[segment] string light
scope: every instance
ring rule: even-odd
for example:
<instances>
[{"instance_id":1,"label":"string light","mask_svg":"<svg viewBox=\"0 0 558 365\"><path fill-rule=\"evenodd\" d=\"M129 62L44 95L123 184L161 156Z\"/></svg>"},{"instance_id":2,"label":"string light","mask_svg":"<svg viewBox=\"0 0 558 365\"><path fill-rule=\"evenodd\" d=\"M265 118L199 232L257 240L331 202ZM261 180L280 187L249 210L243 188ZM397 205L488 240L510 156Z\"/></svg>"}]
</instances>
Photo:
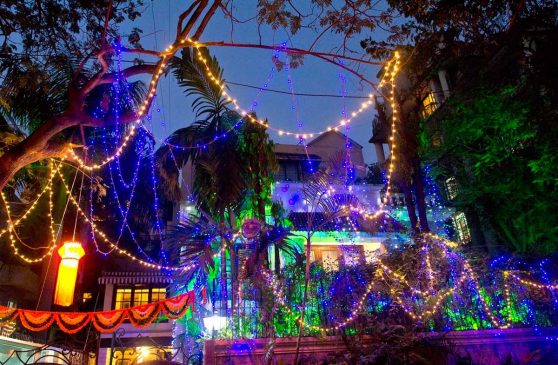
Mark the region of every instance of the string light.
<instances>
[{"instance_id":1,"label":"string light","mask_svg":"<svg viewBox=\"0 0 558 365\"><path fill-rule=\"evenodd\" d=\"M97 170L111 162L121 155L131 139L136 133L136 129L143 126L141 119L145 114L154 97L158 82L172 56L180 47L171 45L164 51L150 82L146 98L144 99L137 112L137 118L132 123L120 146L118 146L113 154L105 157L102 161L89 165L71 148L68 150L69 156L65 156L76 162L80 168L88 171ZM361 104L360 108L350 113L351 118L343 119L320 131L307 132L303 133L274 128L263 120L255 118L248 112L239 106L236 99L230 96L225 90L226 84L213 75L205 59L198 50L204 45L187 37L180 41L180 45L188 42L193 45L198 52L198 57L203 63L206 69L209 79L222 89L223 94L239 113L243 117L247 117L251 122L259 124L282 135L292 136L298 139L303 138L312 138L317 135L333 130L337 130L342 126L349 124L353 119L366 110L373 104L374 95L369 93L369 100ZM212 143L224 136L217 136L213 140L207 143ZM378 89L384 84L382 79L378 85ZM399 56L396 51L397 60Z\"/></svg>"},{"instance_id":2,"label":"string light","mask_svg":"<svg viewBox=\"0 0 558 365\"><path fill-rule=\"evenodd\" d=\"M390 90L390 103L392 111L390 141L390 156L388 169L386 179L386 192L384 198L380 200L380 207L373 213L366 212L363 208L357 209L353 207L347 207L360 214L364 219L371 220L378 218L381 214L386 213L385 208L389 201L392 187L392 178L395 167L395 163L396 157L395 153L396 149L395 136L397 131L396 127L398 119L398 112L396 100L396 76L398 75L400 62L400 55L398 51L394 51L394 56L386 65L384 74L378 86L380 88L384 86L386 78L389 76Z\"/></svg>"},{"instance_id":3,"label":"string light","mask_svg":"<svg viewBox=\"0 0 558 365\"><path fill-rule=\"evenodd\" d=\"M106 157L100 162L89 165L80 157L76 153L73 149L69 149L70 154L69 158L73 159L79 166L81 168L88 171L100 169L102 167L113 161L121 155L131 139L136 133L136 129L142 126L141 118L147 113L147 110L155 94L158 82L166 66L170 59L171 53L169 53L172 49L172 45L162 57L154 73L147 92L147 96L143 101L136 113L137 118L133 122L119 147L117 147L114 153Z\"/></svg>"},{"instance_id":4,"label":"string light","mask_svg":"<svg viewBox=\"0 0 558 365\"><path fill-rule=\"evenodd\" d=\"M298 314L293 311L285 301L283 293L278 287L276 279L270 274L264 271L264 275L270 284L272 290L275 298L277 298L279 302L289 314L298 316L296 320L300 324L308 329L323 332L338 330L346 326L355 320L362 309L365 303L367 297L373 289L373 284L371 281L367 286L365 291L361 298L358 300L357 304L346 319L332 326L319 326L306 323Z\"/></svg>"},{"instance_id":5,"label":"string light","mask_svg":"<svg viewBox=\"0 0 558 365\"><path fill-rule=\"evenodd\" d=\"M395 78L398 72L400 61L399 51L395 51L393 69L388 68L387 72L390 76L391 94L390 95L392 113L392 117L390 141L390 160L387 175L386 192L384 200L380 207L381 210L389 201L389 198L391 194L391 181L393 172L395 167L396 153L396 145L395 141L396 129L396 125L398 121L398 104L396 100L396 85Z\"/></svg>"},{"instance_id":6,"label":"string light","mask_svg":"<svg viewBox=\"0 0 558 365\"><path fill-rule=\"evenodd\" d=\"M503 275L504 277L504 296L506 303L507 313L507 317L508 325L511 325L512 321L512 307L511 298L508 280L508 271L504 271Z\"/></svg>"},{"instance_id":7,"label":"string light","mask_svg":"<svg viewBox=\"0 0 558 365\"><path fill-rule=\"evenodd\" d=\"M17 219L12 223L15 228L28 217L33 211L43 195L49 190L50 192L53 179L52 173L45 187L39 192L34 200L21 217ZM9 231L9 228L5 228L0 231L0 238ZM4 201L5 210L8 202ZM9 224L6 225L9 227Z\"/></svg>"},{"instance_id":8,"label":"string light","mask_svg":"<svg viewBox=\"0 0 558 365\"><path fill-rule=\"evenodd\" d=\"M255 118L247 111L240 106L236 98L235 98L226 91L226 82L222 81L212 73L207 60L202 54L199 48L204 46L196 42L192 42L197 51L198 59L204 64L208 78L217 86L222 90L223 95L227 101L231 103L236 111L243 117L247 117L250 122L258 124L268 129L276 132L280 135L292 136L298 140L303 139L312 138L315 136L329 131L336 130L345 125L352 122L353 119L372 106L374 98L374 94L369 94L369 99L365 102L361 104L360 108L350 113L351 117L347 119L343 119L319 131L314 131L296 132L272 127L264 120Z\"/></svg>"},{"instance_id":9,"label":"string light","mask_svg":"<svg viewBox=\"0 0 558 365\"><path fill-rule=\"evenodd\" d=\"M148 262L138 258L126 250L121 248L117 245L112 242L103 231L99 230L96 225L85 213L81 208L78 203L72 195L70 190L66 183L65 184L65 179L61 171L57 171L60 177L63 185L68 194L69 198L71 202L76 208L85 221L85 222L89 224L93 232L101 237L114 251L131 259L131 260L149 268L176 271L186 271L194 267L197 263L193 263L185 266L179 266L177 267L173 266L161 265Z\"/></svg>"},{"instance_id":10,"label":"string light","mask_svg":"<svg viewBox=\"0 0 558 365\"><path fill-rule=\"evenodd\" d=\"M558 290L558 284L543 284L539 283L529 280L521 278L515 274L511 272L506 272L507 276L516 280L520 283L537 289L544 289L552 291L553 290Z\"/></svg>"},{"instance_id":11,"label":"string light","mask_svg":"<svg viewBox=\"0 0 558 365\"><path fill-rule=\"evenodd\" d=\"M397 294L394 288L391 288L390 295L394 300L409 316L415 320L423 322L437 312L439 308L446 299L455 293L463 284L467 280L471 281L478 295L479 300L483 307L485 312L495 328L508 328L510 324L502 324L495 315L481 293L478 279L472 269L467 259L462 256L463 266L459 278L455 283L453 287L444 289L435 296L435 301L429 305L429 309L423 310L419 313L415 313L408 308L403 301L402 297ZM300 324L309 329L324 332L340 329L356 319L357 315L361 311L367 296L373 288L372 280L367 284L365 292L356 304L347 318L333 326L320 326L308 324L297 314L293 311L285 301L282 290L278 284L277 279L267 272L264 272L264 276L269 283L274 295L289 314L297 316L296 321ZM411 292L424 296L423 301L428 301L432 296L432 292L413 288L404 276L391 269L380 260L377 260L379 270L375 271L381 275L387 274L394 279L401 282L410 288ZM524 283L540 289L557 289L558 285L545 285L523 280ZM511 307L509 287L506 287L507 306ZM448 247L445 242L441 242L441 246L445 251ZM509 272L506 272L506 277L511 276ZM443 254L447 257L448 253L444 251Z\"/></svg>"},{"instance_id":12,"label":"string light","mask_svg":"<svg viewBox=\"0 0 558 365\"><path fill-rule=\"evenodd\" d=\"M40 262L53 253L57 246L56 243L56 234L54 230L53 221L52 183L55 175L60 168L51 163L50 174L50 178L49 182L43 191L39 194L39 199L48 189L49 195L49 217L50 221L49 228L50 230L52 243L46 247L47 249L45 253L38 257L32 258L21 253L16 245L16 241L14 235L17 223L21 222L32 210L31 206L22 217L15 222L12 222L10 208L4 192L0 190L0 194L7 214L8 229L7 230L11 248L14 254L15 255L24 261L31 264ZM32 207L40 200L38 199L32 203ZM26 245L27 247L31 246Z\"/></svg>"}]
</instances>

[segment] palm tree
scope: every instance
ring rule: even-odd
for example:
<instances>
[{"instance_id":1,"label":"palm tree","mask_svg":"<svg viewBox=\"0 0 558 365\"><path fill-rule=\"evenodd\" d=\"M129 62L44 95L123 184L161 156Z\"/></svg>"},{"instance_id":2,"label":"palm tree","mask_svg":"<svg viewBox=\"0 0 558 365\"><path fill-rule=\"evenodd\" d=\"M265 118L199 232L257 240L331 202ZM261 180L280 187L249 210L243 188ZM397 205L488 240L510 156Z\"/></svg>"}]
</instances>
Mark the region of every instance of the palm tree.
<instances>
[{"instance_id":1,"label":"palm tree","mask_svg":"<svg viewBox=\"0 0 558 365\"><path fill-rule=\"evenodd\" d=\"M206 49L184 49L180 58L175 58L172 63L174 74L186 95L194 98L192 104L197 120L189 126L175 131L157 152L157 159L166 199L173 200L181 198L178 178L180 171L187 163L191 163L193 170L193 192L198 210L206 213L194 220L189 219L180 223L169 233L168 244L185 252L198 252L181 258L205 257L210 246L205 239L200 241L198 236L192 234L192 223L203 224L211 219L221 232L215 239L221 240L230 251L232 292L236 292L237 282L237 253L229 233L238 230L238 223L245 217L254 217L265 223L265 209L271 202L271 188L276 162L272 144L264 127L250 123L248 117L242 118L236 111L228 109L228 103L223 96L223 89L207 78L206 65L218 79L222 80L223 72L215 57L210 57ZM270 236L271 226L265 226L262 233L264 243L259 243L246 264L252 268L267 264L267 246L275 244L278 249L290 250L284 244L283 235ZM226 256L223 250L221 256L221 297L226 311L227 296ZM201 63L194 52L201 52L208 64ZM171 145L183 147L174 149ZM193 277L189 273L185 278ZM201 265L207 269L211 266Z\"/></svg>"}]
</instances>

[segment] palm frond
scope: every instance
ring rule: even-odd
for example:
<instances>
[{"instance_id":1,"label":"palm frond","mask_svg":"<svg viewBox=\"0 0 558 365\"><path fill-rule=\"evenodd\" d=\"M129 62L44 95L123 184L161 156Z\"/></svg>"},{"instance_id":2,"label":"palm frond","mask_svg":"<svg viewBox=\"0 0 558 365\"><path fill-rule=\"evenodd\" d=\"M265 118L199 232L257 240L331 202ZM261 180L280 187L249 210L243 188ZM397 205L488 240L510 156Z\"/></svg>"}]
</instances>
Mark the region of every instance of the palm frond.
<instances>
[{"instance_id":1,"label":"palm frond","mask_svg":"<svg viewBox=\"0 0 558 365\"><path fill-rule=\"evenodd\" d=\"M221 87L208 78L205 65L198 57L197 52L207 60L207 66L212 73L213 77L221 81L223 80L223 70L215 57L210 56L209 51L205 48L198 48L194 49L186 48L182 50L180 58L176 57L170 62L173 69L173 73L177 79L179 85L185 88L185 95L193 97L192 107L198 117L205 115L210 117L214 115L218 115L225 110L228 101L223 98L223 93Z\"/></svg>"},{"instance_id":2,"label":"palm frond","mask_svg":"<svg viewBox=\"0 0 558 365\"><path fill-rule=\"evenodd\" d=\"M303 186L302 191L304 198L309 206L311 207L311 211L321 211L325 217L335 215L341 205L337 200L334 189L338 189L346 184L346 177L344 165L345 161L343 153L338 153L333 156L325 167L321 168L316 172L310 176Z\"/></svg>"},{"instance_id":3,"label":"palm frond","mask_svg":"<svg viewBox=\"0 0 558 365\"><path fill-rule=\"evenodd\" d=\"M290 230L285 227L267 225L256 241L255 249L251 253L244 265L246 276L258 275L262 272L258 270L266 264L263 260L263 253L268 251L270 247L274 246L276 247L287 256L294 258L298 262L302 262L302 253L300 252L298 243L292 239Z\"/></svg>"},{"instance_id":4,"label":"palm frond","mask_svg":"<svg viewBox=\"0 0 558 365\"><path fill-rule=\"evenodd\" d=\"M181 264L191 266L191 269L185 270L179 273L180 278L185 282L189 281L198 270L202 271L206 273L213 268L214 264L213 256L214 252L212 245L222 234L216 226L203 217L188 216L170 228L165 241L166 247L172 252L179 257Z\"/></svg>"}]
</instances>

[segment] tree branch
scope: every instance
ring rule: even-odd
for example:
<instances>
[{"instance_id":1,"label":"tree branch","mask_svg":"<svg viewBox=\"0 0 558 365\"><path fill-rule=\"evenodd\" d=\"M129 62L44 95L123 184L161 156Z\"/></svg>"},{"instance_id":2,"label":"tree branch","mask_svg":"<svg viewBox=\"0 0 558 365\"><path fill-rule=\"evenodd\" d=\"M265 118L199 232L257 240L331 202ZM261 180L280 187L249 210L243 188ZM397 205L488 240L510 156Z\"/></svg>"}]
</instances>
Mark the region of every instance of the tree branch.
<instances>
[{"instance_id":1,"label":"tree branch","mask_svg":"<svg viewBox=\"0 0 558 365\"><path fill-rule=\"evenodd\" d=\"M205 15L200 24L196 32L192 38L194 40L198 40L201 35L205 29L211 18L214 14L216 10L220 7L222 1L218 0L214 0L213 4Z\"/></svg>"},{"instance_id":2,"label":"tree branch","mask_svg":"<svg viewBox=\"0 0 558 365\"><path fill-rule=\"evenodd\" d=\"M103 75L103 77L98 81L97 86L104 84L116 82L117 78L127 78L138 75L143 74L152 74L157 68L157 64L143 64L131 66L121 71L121 75L120 76L115 73L111 73Z\"/></svg>"},{"instance_id":3,"label":"tree branch","mask_svg":"<svg viewBox=\"0 0 558 365\"><path fill-rule=\"evenodd\" d=\"M176 41L177 43L186 38L188 34L194 26L203 11L203 9L207 6L208 0L197 0L198 5L196 9L184 28L181 32L179 38L178 36Z\"/></svg>"},{"instance_id":4,"label":"tree branch","mask_svg":"<svg viewBox=\"0 0 558 365\"><path fill-rule=\"evenodd\" d=\"M131 48L121 47L120 49L122 52L129 53L144 54L153 56L158 57L162 57L162 53L158 51L141 49L137 48Z\"/></svg>"},{"instance_id":5,"label":"tree branch","mask_svg":"<svg viewBox=\"0 0 558 365\"><path fill-rule=\"evenodd\" d=\"M83 102L85 98L94 88L98 86L100 81L103 77L109 70L109 66L105 58L107 54L114 52L114 49L109 44L104 44L100 50L97 54L97 58L101 66L101 70L82 87L79 91L77 95L77 100L71 100L70 105L73 105L76 109L74 110L80 110L83 106Z\"/></svg>"},{"instance_id":6,"label":"tree branch","mask_svg":"<svg viewBox=\"0 0 558 365\"><path fill-rule=\"evenodd\" d=\"M201 1L197 0L192 3L188 9L179 16L178 21L177 27L176 38L175 42L179 41L181 37L183 32L182 29L182 25L185 18L188 17L193 10L196 5Z\"/></svg>"},{"instance_id":7,"label":"tree branch","mask_svg":"<svg viewBox=\"0 0 558 365\"><path fill-rule=\"evenodd\" d=\"M314 51L299 48L281 47L284 52L295 54L330 57L343 59L365 64L383 66L386 62L376 61L370 61L348 56L331 53ZM253 48L274 50L278 48L278 46L274 46L258 44L244 43L234 43L219 41L209 41L207 42L200 43L197 45L208 47L228 47L249 48Z\"/></svg>"}]
</instances>

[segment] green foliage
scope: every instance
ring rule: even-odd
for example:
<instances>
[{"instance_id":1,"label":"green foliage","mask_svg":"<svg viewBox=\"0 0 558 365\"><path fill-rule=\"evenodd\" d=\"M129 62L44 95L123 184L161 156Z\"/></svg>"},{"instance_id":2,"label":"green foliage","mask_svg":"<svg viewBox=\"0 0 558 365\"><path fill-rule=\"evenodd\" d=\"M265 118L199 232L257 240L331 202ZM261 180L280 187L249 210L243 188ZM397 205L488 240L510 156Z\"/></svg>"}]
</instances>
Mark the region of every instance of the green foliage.
<instances>
[{"instance_id":1,"label":"green foliage","mask_svg":"<svg viewBox=\"0 0 558 365\"><path fill-rule=\"evenodd\" d=\"M273 147L273 143L270 139L264 127L251 123L245 123L242 127L241 139L239 145L239 153L243 163L247 167L244 173L244 178L247 182L249 190L243 210L247 210L254 216L264 222L266 216L265 207L272 205L271 199L274 180L274 174L278 167Z\"/></svg>"},{"instance_id":2,"label":"green foliage","mask_svg":"<svg viewBox=\"0 0 558 365\"><path fill-rule=\"evenodd\" d=\"M3 77L0 86L0 104L4 106L8 105L18 116L26 116L23 129L28 132L34 130L48 118L61 112L68 103L68 87L72 76L82 60L89 56L101 46L108 0L98 1L75 1L69 2L60 0L34 1L4 0L0 5L1 30L0 35L0 73ZM143 5L143 0L118 0L113 2L106 38L109 42L118 37L117 30L119 24L127 20L132 21L141 15L137 7ZM74 81L79 83L92 75L83 73L82 77L76 77Z\"/></svg>"},{"instance_id":3,"label":"green foliage","mask_svg":"<svg viewBox=\"0 0 558 365\"><path fill-rule=\"evenodd\" d=\"M558 202L558 192L556 188L557 173L553 165L557 158L551 147L553 134L543 129L536 119L536 113L528 107L529 103L517 96L515 88L508 87L497 90L480 89L449 101L444 115L434 128L428 126L421 136L423 157L437 161L436 173L443 176L454 176L459 184L459 194L456 201L457 206L464 209L475 209L497 232L499 240L510 249L520 252L543 253L552 252L558 248L558 217L553 213ZM434 137L441 139L442 143L436 146L429 142Z\"/></svg>"}]
</instances>

